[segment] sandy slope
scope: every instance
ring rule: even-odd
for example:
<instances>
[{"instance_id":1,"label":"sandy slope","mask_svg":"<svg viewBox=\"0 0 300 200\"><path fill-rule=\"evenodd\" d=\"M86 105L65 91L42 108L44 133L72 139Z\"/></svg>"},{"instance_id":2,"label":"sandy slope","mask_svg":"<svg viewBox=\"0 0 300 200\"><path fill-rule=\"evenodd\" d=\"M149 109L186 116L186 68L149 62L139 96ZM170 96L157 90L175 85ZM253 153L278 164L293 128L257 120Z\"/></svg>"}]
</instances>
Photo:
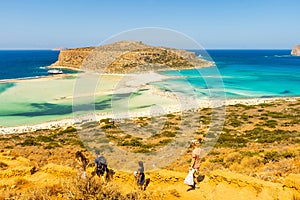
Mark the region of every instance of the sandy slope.
<instances>
[{"instance_id":1,"label":"sandy slope","mask_svg":"<svg viewBox=\"0 0 300 200\"><path fill-rule=\"evenodd\" d=\"M253 199L296 199L300 197L300 175L291 175L286 179L285 184L273 183L257 179L243 175L227 171L213 171L207 176L203 182L199 183L200 188L186 192L189 187L182 183L187 173L167 170L160 170L146 173L146 178L150 178L151 180L146 192L154 194L152 198L169 200L178 199L245 199L249 200ZM5 152L0 154L0 161L2 165L0 173L0 187L2 194L0 192L0 199L7 192L18 194L25 193L32 189L58 187L59 184L66 185L70 184L69 179L77 176L77 171L74 167L58 165L50 163L38 169L38 172L32 174L33 165L30 160L22 157L15 157L10 155L10 152ZM113 183L118 185L122 193L136 192L140 190L135 185L132 173L117 171L114 178ZM57 192L53 199L59 199L64 195ZM88 174L91 172L92 168L88 168ZM4 162L7 166L3 167Z\"/></svg>"}]
</instances>

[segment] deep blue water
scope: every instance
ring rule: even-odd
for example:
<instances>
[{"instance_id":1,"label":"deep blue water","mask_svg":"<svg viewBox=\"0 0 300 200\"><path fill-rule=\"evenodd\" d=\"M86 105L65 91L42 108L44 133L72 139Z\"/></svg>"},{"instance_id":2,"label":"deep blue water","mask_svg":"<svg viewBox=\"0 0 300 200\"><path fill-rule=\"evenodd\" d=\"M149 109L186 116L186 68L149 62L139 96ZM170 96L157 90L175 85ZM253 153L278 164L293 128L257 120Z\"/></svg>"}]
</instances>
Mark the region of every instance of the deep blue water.
<instances>
[{"instance_id":1,"label":"deep blue water","mask_svg":"<svg viewBox=\"0 0 300 200\"><path fill-rule=\"evenodd\" d=\"M44 66L48 66L53 63L58 59L59 51L43 50L0 50L0 79L8 79L25 78L29 78L43 76L48 76L47 69L43 68Z\"/></svg>"}]
</instances>

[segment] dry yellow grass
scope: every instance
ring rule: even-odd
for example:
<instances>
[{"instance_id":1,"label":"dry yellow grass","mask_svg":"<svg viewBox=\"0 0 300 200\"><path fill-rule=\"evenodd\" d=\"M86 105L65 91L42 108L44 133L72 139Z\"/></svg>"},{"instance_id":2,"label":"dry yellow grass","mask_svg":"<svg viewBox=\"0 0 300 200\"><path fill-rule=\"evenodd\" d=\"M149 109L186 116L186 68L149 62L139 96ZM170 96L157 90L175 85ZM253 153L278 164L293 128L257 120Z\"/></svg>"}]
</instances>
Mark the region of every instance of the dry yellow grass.
<instances>
[{"instance_id":1,"label":"dry yellow grass","mask_svg":"<svg viewBox=\"0 0 300 200\"><path fill-rule=\"evenodd\" d=\"M94 177L89 181L78 178L78 172L74 158L75 152L79 150L84 151L91 162L94 157L84 148L76 131L72 128L65 130L57 130L53 131L43 130L31 133L15 135L3 135L0 139L0 199L127 199L230 199L245 196L249 199L300 199L300 187L299 183L300 165L300 124L299 120L300 104L299 100L295 102L277 101L270 105L244 106L245 105L228 106L226 122L220 138L214 149L202 161L201 170L206 176L205 180L199 184L201 188L187 192L188 186L183 184L190 160L191 149L187 149L186 153L164 169L146 173L146 177L152 179L146 191L141 191L136 187L132 172L116 171L113 181L103 185L99 177ZM179 114L169 117L167 129L170 133L176 133L176 127L180 120ZM204 138L209 128L203 125L197 134L195 132L195 138ZM204 125L209 120L210 110L201 110L202 114L201 119ZM162 137L155 138L148 142L152 145L168 137L164 134ZM144 119L138 119L134 122L139 124L150 122ZM122 146L126 150L135 150L140 147ZM91 164L87 170L89 178L93 168ZM113 140L118 141L118 134ZM108 133L115 129L107 129Z\"/></svg>"}]
</instances>

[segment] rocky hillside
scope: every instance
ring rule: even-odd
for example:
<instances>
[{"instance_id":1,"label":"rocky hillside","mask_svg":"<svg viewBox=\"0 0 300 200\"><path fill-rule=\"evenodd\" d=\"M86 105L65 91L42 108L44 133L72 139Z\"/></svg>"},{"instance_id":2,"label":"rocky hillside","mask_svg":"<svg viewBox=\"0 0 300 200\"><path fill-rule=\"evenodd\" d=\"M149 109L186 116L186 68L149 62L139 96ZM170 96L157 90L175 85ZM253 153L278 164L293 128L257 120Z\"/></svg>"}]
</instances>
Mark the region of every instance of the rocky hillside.
<instances>
[{"instance_id":1,"label":"rocky hillside","mask_svg":"<svg viewBox=\"0 0 300 200\"><path fill-rule=\"evenodd\" d=\"M170 69L184 69L196 67L198 68L212 65L212 63L207 61L202 60L196 57L195 53L182 50L163 47L156 47L147 45L137 41L121 41L110 44L96 47L78 48L61 50L58 61L51 65L51 67L71 68L85 71L88 70L93 70L104 73L131 73L152 71Z\"/></svg>"},{"instance_id":2,"label":"rocky hillside","mask_svg":"<svg viewBox=\"0 0 300 200\"><path fill-rule=\"evenodd\" d=\"M291 52L291 55L296 56L300 56L300 45L296 45L296 47L295 45Z\"/></svg>"}]
</instances>

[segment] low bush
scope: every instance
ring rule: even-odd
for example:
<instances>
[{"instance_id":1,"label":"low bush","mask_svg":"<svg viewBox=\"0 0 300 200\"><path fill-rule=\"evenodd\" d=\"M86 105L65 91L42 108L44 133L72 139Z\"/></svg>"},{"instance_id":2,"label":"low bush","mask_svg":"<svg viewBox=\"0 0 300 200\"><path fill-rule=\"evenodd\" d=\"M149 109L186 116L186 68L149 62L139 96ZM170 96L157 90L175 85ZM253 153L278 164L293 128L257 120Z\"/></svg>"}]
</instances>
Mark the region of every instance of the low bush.
<instances>
[{"instance_id":1,"label":"low bush","mask_svg":"<svg viewBox=\"0 0 300 200\"><path fill-rule=\"evenodd\" d=\"M25 146L40 146L41 144L37 142L36 142L34 138L26 138L23 142L16 144L19 145L20 145L24 147Z\"/></svg>"},{"instance_id":2,"label":"low bush","mask_svg":"<svg viewBox=\"0 0 300 200\"><path fill-rule=\"evenodd\" d=\"M224 162L228 164L231 163L236 162L240 162L242 158L242 155L238 152L234 152L229 154L225 157Z\"/></svg>"},{"instance_id":3,"label":"low bush","mask_svg":"<svg viewBox=\"0 0 300 200\"><path fill-rule=\"evenodd\" d=\"M0 161L0 169L6 169L8 166L6 163Z\"/></svg>"},{"instance_id":4,"label":"low bush","mask_svg":"<svg viewBox=\"0 0 300 200\"><path fill-rule=\"evenodd\" d=\"M40 135L35 138L37 142L45 142L46 143L55 141L53 139L47 136Z\"/></svg>"},{"instance_id":5,"label":"low bush","mask_svg":"<svg viewBox=\"0 0 300 200\"><path fill-rule=\"evenodd\" d=\"M255 156L253 157L245 157L241 160L241 164L240 164L243 169L254 169L260 166L261 162L261 158L259 156Z\"/></svg>"}]
</instances>

